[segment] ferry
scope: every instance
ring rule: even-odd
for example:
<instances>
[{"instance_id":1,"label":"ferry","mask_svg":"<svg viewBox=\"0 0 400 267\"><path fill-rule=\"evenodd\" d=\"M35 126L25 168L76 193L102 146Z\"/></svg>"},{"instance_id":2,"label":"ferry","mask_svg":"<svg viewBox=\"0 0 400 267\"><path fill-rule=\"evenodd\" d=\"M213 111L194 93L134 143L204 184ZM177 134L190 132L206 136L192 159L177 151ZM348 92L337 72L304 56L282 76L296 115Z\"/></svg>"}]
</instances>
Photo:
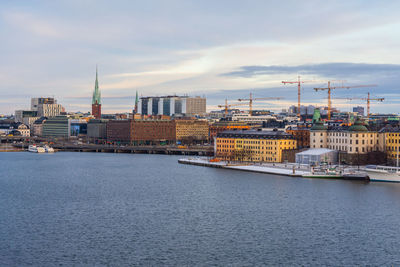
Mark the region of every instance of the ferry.
<instances>
[{"instance_id":1,"label":"ferry","mask_svg":"<svg viewBox=\"0 0 400 267\"><path fill-rule=\"evenodd\" d=\"M29 152L38 153L43 153L47 152L45 150L45 148L39 146L33 145L29 145L28 150Z\"/></svg>"},{"instance_id":2,"label":"ferry","mask_svg":"<svg viewBox=\"0 0 400 267\"><path fill-rule=\"evenodd\" d=\"M400 182L400 167L384 166L369 165L367 166L366 166L365 170L369 177L370 181L385 182Z\"/></svg>"},{"instance_id":3,"label":"ferry","mask_svg":"<svg viewBox=\"0 0 400 267\"><path fill-rule=\"evenodd\" d=\"M45 145L44 148L46 153L54 153L54 149L51 147L47 145Z\"/></svg>"}]
</instances>

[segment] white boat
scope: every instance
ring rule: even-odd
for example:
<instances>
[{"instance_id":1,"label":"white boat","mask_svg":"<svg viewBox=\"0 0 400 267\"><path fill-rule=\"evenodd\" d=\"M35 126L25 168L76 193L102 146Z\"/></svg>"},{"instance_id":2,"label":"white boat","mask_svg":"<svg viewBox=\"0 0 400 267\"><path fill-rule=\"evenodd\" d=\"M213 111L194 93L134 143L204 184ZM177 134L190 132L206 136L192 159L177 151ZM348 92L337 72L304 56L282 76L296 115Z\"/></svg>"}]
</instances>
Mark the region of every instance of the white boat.
<instances>
[{"instance_id":1,"label":"white boat","mask_svg":"<svg viewBox=\"0 0 400 267\"><path fill-rule=\"evenodd\" d=\"M48 146L49 145L46 145L44 146L45 152L50 153L54 153L54 149L53 148Z\"/></svg>"},{"instance_id":2,"label":"white boat","mask_svg":"<svg viewBox=\"0 0 400 267\"><path fill-rule=\"evenodd\" d=\"M400 169L399 167L385 166L381 166L369 165L368 167L367 165L365 170L369 177L370 181L385 182L400 182Z\"/></svg>"},{"instance_id":3,"label":"white boat","mask_svg":"<svg viewBox=\"0 0 400 267\"><path fill-rule=\"evenodd\" d=\"M29 145L28 150L29 152L38 153L45 153L45 148L39 146L33 145Z\"/></svg>"}]
</instances>

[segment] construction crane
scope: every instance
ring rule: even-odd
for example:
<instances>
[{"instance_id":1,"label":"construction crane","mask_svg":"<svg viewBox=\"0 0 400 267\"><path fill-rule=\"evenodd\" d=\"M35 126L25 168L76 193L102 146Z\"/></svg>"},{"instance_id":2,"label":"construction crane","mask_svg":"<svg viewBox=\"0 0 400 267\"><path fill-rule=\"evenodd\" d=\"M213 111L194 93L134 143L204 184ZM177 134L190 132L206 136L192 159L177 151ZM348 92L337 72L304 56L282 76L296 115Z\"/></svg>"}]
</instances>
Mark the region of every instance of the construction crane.
<instances>
[{"instance_id":1,"label":"construction crane","mask_svg":"<svg viewBox=\"0 0 400 267\"><path fill-rule=\"evenodd\" d=\"M372 101L376 101L383 102L384 100L384 98L372 98L371 99L370 94L368 91L368 95L367 98L353 98L355 97L347 98L342 98L340 99L355 100L362 100L367 101L367 117L369 121L370 113L370 102Z\"/></svg>"},{"instance_id":2,"label":"construction crane","mask_svg":"<svg viewBox=\"0 0 400 267\"><path fill-rule=\"evenodd\" d=\"M331 110L332 106L331 97L331 90L336 89L343 88L348 89L352 88L369 87L373 87L378 86L374 84L370 85L363 85L345 86L336 86L332 87L331 85L331 81L328 81L328 86L324 88L314 88L315 91L326 90L328 91L328 120L332 119L331 118Z\"/></svg>"},{"instance_id":3,"label":"construction crane","mask_svg":"<svg viewBox=\"0 0 400 267\"><path fill-rule=\"evenodd\" d=\"M253 105L253 101L258 100L275 100L284 99L281 97L269 97L257 98L253 98L252 93L250 93L250 97L247 99L238 99L238 101L249 101L248 106L249 104L249 114L252 115Z\"/></svg>"},{"instance_id":4,"label":"construction crane","mask_svg":"<svg viewBox=\"0 0 400 267\"><path fill-rule=\"evenodd\" d=\"M282 81L283 84L297 84L298 86L298 102L297 115L299 118L299 119L301 118L300 109L301 105L300 101L301 97L301 83L314 82L316 81L302 81L300 80L300 76L298 76L298 81Z\"/></svg>"},{"instance_id":5,"label":"construction crane","mask_svg":"<svg viewBox=\"0 0 400 267\"><path fill-rule=\"evenodd\" d=\"M219 108L224 107L225 111L225 118L228 114L228 108L232 107L233 106L248 105L244 103L228 104L228 100L226 98L225 101L225 105L218 105Z\"/></svg>"}]
</instances>

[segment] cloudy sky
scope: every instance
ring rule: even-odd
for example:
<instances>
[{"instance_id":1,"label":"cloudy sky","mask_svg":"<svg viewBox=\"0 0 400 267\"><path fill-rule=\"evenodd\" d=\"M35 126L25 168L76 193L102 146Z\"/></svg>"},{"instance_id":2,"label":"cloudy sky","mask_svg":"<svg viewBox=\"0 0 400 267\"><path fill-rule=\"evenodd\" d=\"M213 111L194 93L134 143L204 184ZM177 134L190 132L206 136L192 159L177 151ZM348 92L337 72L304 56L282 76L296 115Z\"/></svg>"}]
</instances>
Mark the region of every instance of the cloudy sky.
<instances>
[{"instance_id":1,"label":"cloudy sky","mask_svg":"<svg viewBox=\"0 0 400 267\"><path fill-rule=\"evenodd\" d=\"M227 98L233 101L238 98L244 98L251 92L257 97L277 96L286 98L281 101L257 101L257 108L281 109L298 102L296 86L282 85L281 80L295 80L298 75L317 82L304 84L302 91L304 104L324 105L326 101L326 92L314 92L313 87L326 87L324 81L335 80L337 85L350 85L375 84L379 86L334 90L333 98L366 97L368 91L375 97L385 97L385 102L372 105L372 111L400 113L400 15L400 1L372 1L368 0L324 1L271 0L255 1L192 1L188 0L148 1L121 0L11 1L4 0L0 4L0 113L12 114L15 109L29 109L30 97L53 96L70 111L90 111L91 97L94 85L96 63L99 68L99 83L103 98L103 112L127 112L132 109L136 90L143 96L153 96L167 94L185 94L206 96L211 110ZM334 106L347 110L356 105L365 105L364 101L348 101L341 99L333 99Z\"/></svg>"}]
</instances>

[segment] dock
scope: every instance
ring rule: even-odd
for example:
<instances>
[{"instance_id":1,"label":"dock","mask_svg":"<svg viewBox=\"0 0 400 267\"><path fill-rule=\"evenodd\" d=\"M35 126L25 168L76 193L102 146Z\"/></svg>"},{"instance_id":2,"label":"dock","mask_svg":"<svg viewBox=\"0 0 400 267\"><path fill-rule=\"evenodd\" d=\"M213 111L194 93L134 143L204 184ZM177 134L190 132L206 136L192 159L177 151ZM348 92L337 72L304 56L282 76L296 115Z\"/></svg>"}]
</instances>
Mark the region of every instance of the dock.
<instances>
[{"instance_id":1,"label":"dock","mask_svg":"<svg viewBox=\"0 0 400 267\"><path fill-rule=\"evenodd\" d=\"M235 170L251 172L270 174L277 175L281 175L293 177L301 177L308 172L294 168L289 168L269 166L264 165L248 164L238 164L223 162L209 162L206 158L202 158L196 157L198 158L187 158L179 159L177 163L201 166L217 168L221 168Z\"/></svg>"}]
</instances>

